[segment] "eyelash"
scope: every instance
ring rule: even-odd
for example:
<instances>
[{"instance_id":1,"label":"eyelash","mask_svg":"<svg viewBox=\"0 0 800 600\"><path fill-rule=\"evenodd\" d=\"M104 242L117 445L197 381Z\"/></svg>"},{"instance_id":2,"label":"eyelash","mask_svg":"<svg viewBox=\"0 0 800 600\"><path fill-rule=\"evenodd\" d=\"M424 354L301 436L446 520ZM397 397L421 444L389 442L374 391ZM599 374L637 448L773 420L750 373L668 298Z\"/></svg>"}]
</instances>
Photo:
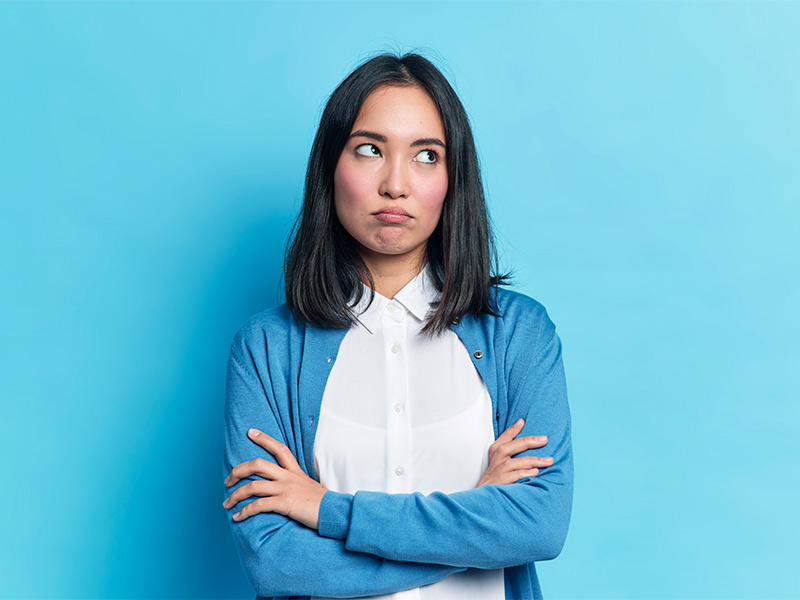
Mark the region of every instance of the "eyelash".
<instances>
[{"instance_id":1,"label":"eyelash","mask_svg":"<svg viewBox=\"0 0 800 600\"><path fill-rule=\"evenodd\" d=\"M419 151L415 157L424 152L430 152L433 156L433 160L429 162L425 161L419 161L423 164L435 164L441 161L438 153L432 149L424 149ZM377 155L371 155L363 154L357 150L360 148L367 146L374 148L380 152L380 151L375 144L367 143L358 145L355 149L356 153L362 156L368 157L372 156L373 157Z\"/></svg>"}]
</instances>

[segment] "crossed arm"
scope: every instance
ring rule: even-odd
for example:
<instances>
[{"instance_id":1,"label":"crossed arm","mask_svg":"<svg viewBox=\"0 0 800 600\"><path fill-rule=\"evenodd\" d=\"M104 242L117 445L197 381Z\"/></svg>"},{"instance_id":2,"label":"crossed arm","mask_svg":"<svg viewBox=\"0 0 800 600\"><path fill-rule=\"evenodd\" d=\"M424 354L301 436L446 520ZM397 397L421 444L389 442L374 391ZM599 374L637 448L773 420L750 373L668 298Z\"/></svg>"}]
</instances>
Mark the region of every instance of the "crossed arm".
<instances>
[{"instance_id":1,"label":"crossed arm","mask_svg":"<svg viewBox=\"0 0 800 600\"><path fill-rule=\"evenodd\" d=\"M410 559L403 555L419 544L414 542L396 545L389 541L386 548L349 548L346 539L333 539L336 534L318 532L320 508L326 494L340 503L347 495L330 492L302 470L287 446L262 432L252 429L247 433L250 439L277 459L278 464L259 458L236 465L224 483L229 489L244 479L249 481L235 489L222 505L231 510L240 503L245 505L231 517L234 522L245 524L257 515L274 519L281 515L291 520L267 539L274 549L265 553L266 547L244 546L251 551L249 575L259 595L314 594L342 597L383 594L430 584L469 567L497 568L507 565L507 558L500 564L488 564L475 546L464 541L464 550L471 558L461 564L438 564L446 558L427 554ZM527 436L514 439L524 426L521 419L500 436L491 447L489 465L478 486L493 484L506 487L522 478L538 476L540 467L547 467L554 461L549 457L513 457L520 452L547 444L545 436ZM436 522L452 536L461 530L463 516L454 511L454 496L439 493L428 496L439 503L426 508L435 513L444 511L455 516L455 522L443 522L440 516L430 515L430 525ZM387 494L373 493L373 507L384 513L377 518L408 523L406 519L395 519L395 509L379 506ZM418 494L403 495L413 504L405 508L424 513L426 507L412 505L424 498ZM481 506L475 505L459 512L480 518ZM514 542L507 544L511 557L520 551ZM427 531L433 540L445 536ZM275 562L265 570L264 558ZM487 527L487 539L494 537ZM398 539L389 533L385 539ZM333 568L322 566L332 561ZM393 557L386 556L387 552L395 553ZM247 542L254 541L251 533Z\"/></svg>"},{"instance_id":2,"label":"crossed arm","mask_svg":"<svg viewBox=\"0 0 800 600\"><path fill-rule=\"evenodd\" d=\"M328 489L305 473L287 446L256 429L249 429L248 437L277 459L277 464L260 458L250 460L235 466L224 482L227 487L235 486L241 480L255 476L264 477L239 486L224 502L222 506L228 510L247 498L256 498L233 515L233 521L241 521L260 513L278 513L290 518L312 529L318 529L320 505ZM515 456L525 451L543 447L547 442L546 436L528 436L517 438L524 425L524 421L520 419L510 427L490 446L488 466L477 486L489 484L504 485L514 483L526 477L536 477L540 469L553 465L553 457Z\"/></svg>"},{"instance_id":3,"label":"crossed arm","mask_svg":"<svg viewBox=\"0 0 800 600\"><path fill-rule=\"evenodd\" d=\"M270 380L259 377L232 352L229 368L226 414L226 465L229 512L236 545L249 579L260 596L310 595L344 597L384 594L431 584L467 568L501 568L554 558L561 550L568 526L572 491L572 464L569 419L558 339L554 339L531 368L511 378L509 414L519 420L493 443L489 466L476 489L450 494L392 494L362 491L352 495L328 491L304 472L287 446L294 433L268 399ZM548 433L547 452L554 462L530 454L545 441L532 439L541 433ZM247 428L258 425L257 437Z\"/></svg>"}]
</instances>

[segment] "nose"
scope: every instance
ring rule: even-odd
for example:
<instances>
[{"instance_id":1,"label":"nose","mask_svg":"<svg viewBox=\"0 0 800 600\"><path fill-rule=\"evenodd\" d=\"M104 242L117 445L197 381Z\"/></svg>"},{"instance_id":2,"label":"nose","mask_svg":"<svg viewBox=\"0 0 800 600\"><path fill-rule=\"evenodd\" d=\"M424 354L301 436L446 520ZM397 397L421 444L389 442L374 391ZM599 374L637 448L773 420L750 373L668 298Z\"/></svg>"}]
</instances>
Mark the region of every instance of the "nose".
<instances>
[{"instance_id":1,"label":"nose","mask_svg":"<svg viewBox=\"0 0 800 600\"><path fill-rule=\"evenodd\" d=\"M379 195L389 197L393 199L404 198L408 196L410 183L409 180L408 165L403 163L402 159L387 161L384 166L384 171L379 190Z\"/></svg>"}]
</instances>

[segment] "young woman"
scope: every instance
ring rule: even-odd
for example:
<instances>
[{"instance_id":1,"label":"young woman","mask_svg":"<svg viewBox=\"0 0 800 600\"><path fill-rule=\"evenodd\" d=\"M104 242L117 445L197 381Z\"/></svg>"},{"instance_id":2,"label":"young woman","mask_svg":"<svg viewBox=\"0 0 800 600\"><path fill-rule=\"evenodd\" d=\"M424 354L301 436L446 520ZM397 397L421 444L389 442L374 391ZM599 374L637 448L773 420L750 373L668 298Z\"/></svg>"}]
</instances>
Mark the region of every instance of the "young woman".
<instances>
[{"instance_id":1,"label":"young woman","mask_svg":"<svg viewBox=\"0 0 800 600\"><path fill-rule=\"evenodd\" d=\"M567 534L572 498L572 459L569 415L559 339L543 306L530 298L500 288L474 142L464 107L443 75L424 57L379 55L360 66L334 90L323 113L309 161L303 207L286 260L286 303L249 319L234 338L228 363L225 453L227 508L239 556L259 597L369 597L389 594L396 599L541 598L534 562L557 557ZM546 446L547 457L533 451Z\"/></svg>"}]
</instances>

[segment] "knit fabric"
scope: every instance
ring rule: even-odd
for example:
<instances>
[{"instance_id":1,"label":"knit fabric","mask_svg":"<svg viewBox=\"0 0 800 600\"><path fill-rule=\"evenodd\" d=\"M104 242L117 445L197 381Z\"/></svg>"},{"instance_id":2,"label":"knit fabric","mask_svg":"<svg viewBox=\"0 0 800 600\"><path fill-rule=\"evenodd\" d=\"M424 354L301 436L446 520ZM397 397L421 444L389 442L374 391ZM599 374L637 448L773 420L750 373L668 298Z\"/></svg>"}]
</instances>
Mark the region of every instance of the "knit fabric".
<instances>
[{"instance_id":1,"label":"knit fabric","mask_svg":"<svg viewBox=\"0 0 800 600\"><path fill-rule=\"evenodd\" d=\"M392 494L380 492L326 493L320 508L318 532L282 515L262 513L236 523L230 517L254 498L250 498L227 510L235 544L246 573L259 598L355 597L384 594L426 585L470 567L490 569L505 568L505 594L508 599L542 598L533 562L557 557L565 541L571 512L573 477L570 419L559 337L543 306L525 295L498 288L495 294L499 316L466 317L451 327L467 348L493 399L495 437L520 418L526 419L523 435L547 435L547 446L521 454L554 457L554 465L511 485L488 485L451 494ZM275 458L247 438L248 428L257 428L287 445L309 476L318 479L313 465L313 444L325 385L347 329L312 328L293 318L285 304L250 318L234 336L229 359L226 390L224 476L239 463L258 457L275 462Z\"/></svg>"}]
</instances>

